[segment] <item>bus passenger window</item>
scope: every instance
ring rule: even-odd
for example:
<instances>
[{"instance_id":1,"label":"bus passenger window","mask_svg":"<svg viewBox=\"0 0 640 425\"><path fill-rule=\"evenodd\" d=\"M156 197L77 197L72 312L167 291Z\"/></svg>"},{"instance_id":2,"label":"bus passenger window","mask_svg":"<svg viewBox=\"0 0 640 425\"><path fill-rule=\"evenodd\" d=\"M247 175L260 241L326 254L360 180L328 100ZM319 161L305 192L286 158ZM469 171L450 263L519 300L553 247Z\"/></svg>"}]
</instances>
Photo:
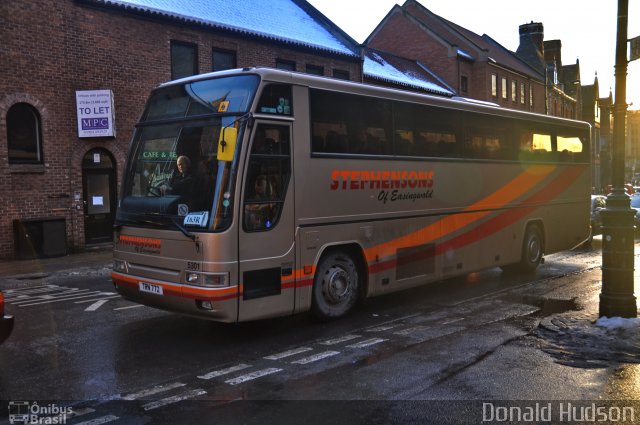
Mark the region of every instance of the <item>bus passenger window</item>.
<instances>
[{"instance_id":1,"label":"bus passenger window","mask_svg":"<svg viewBox=\"0 0 640 425\"><path fill-rule=\"evenodd\" d=\"M382 140L371 132L370 130L377 130L375 129L360 129L355 131L351 138L349 140L349 153L371 155L379 155L383 153Z\"/></svg>"},{"instance_id":2,"label":"bus passenger window","mask_svg":"<svg viewBox=\"0 0 640 425\"><path fill-rule=\"evenodd\" d=\"M503 153L500 139L497 137L486 137L485 140L485 157L489 159L503 159Z\"/></svg>"},{"instance_id":3,"label":"bus passenger window","mask_svg":"<svg viewBox=\"0 0 640 425\"><path fill-rule=\"evenodd\" d=\"M482 158L483 141L481 136L471 136L467 142L465 148L465 157L468 158L477 159Z\"/></svg>"},{"instance_id":4,"label":"bus passenger window","mask_svg":"<svg viewBox=\"0 0 640 425\"><path fill-rule=\"evenodd\" d=\"M565 137L558 135L557 138L557 150L559 154L559 160L562 162L577 162L581 156L583 150L582 147L582 142L579 137Z\"/></svg>"},{"instance_id":5,"label":"bus passenger window","mask_svg":"<svg viewBox=\"0 0 640 425\"><path fill-rule=\"evenodd\" d=\"M395 132L394 143L395 155L402 156L408 156L412 155L413 149L413 132L405 130L396 130Z\"/></svg>"},{"instance_id":6,"label":"bus passenger window","mask_svg":"<svg viewBox=\"0 0 640 425\"><path fill-rule=\"evenodd\" d=\"M331 153L347 153L347 141L345 136L338 133L334 131L329 131L326 135L325 148L324 152Z\"/></svg>"},{"instance_id":7,"label":"bus passenger window","mask_svg":"<svg viewBox=\"0 0 640 425\"><path fill-rule=\"evenodd\" d=\"M533 162L547 162L553 160L553 155L551 135L549 134L543 134L535 132L523 132L520 136L520 148L519 159L524 161Z\"/></svg>"}]
</instances>

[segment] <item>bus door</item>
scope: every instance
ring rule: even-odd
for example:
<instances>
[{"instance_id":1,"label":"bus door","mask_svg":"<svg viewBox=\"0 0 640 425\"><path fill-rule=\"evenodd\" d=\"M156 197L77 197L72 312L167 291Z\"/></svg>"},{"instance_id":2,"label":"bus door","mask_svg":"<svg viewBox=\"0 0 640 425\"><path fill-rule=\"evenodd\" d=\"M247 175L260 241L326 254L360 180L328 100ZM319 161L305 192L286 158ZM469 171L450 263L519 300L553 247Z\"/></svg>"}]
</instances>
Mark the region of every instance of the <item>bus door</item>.
<instances>
[{"instance_id":1,"label":"bus door","mask_svg":"<svg viewBox=\"0 0 640 425\"><path fill-rule=\"evenodd\" d=\"M239 302L238 320L249 320L254 318L292 313L294 309L295 273L295 250L294 191L292 177L292 154L291 125L264 121L256 121L244 174L240 213L239 240L239 278L242 286Z\"/></svg>"}]
</instances>

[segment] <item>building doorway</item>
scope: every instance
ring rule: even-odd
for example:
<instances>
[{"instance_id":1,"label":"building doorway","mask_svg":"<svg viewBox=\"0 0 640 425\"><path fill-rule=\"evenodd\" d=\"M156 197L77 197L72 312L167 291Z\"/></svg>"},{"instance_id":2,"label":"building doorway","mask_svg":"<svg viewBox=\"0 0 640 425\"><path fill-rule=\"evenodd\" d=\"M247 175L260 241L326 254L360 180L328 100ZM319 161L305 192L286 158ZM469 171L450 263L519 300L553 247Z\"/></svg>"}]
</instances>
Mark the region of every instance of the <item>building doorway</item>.
<instances>
[{"instance_id":1,"label":"building doorway","mask_svg":"<svg viewBox=\"0 0 640 425\"><path fill-rule=\"evenodd\" d=\"M90 245L112 242L116 203L116 187L115 162L111 154L103 149L91 149L84 157L82 162L83 180L84 216L85 244Z\"/></svg>"}]
</instances>

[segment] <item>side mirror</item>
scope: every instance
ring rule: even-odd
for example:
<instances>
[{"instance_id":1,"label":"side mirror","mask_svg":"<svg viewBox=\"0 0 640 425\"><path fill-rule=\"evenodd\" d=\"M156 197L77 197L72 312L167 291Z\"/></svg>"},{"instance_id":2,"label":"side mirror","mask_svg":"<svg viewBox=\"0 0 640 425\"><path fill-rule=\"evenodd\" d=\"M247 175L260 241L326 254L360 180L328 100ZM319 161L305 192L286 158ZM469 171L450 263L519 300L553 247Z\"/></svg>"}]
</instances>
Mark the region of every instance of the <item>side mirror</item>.
<instances>
[{"instance_id":1,"label":"side mirror","mask_svg":"<svg viewBox=\"0 0 640 425\"><path fill-rule=\"evenodd\" d=\"M231 162L234 157L237 141L238 132L237 128L233 127L223 127L220 133L218 144L217 159L223 161Z\"/></svg>"}]
</instances>

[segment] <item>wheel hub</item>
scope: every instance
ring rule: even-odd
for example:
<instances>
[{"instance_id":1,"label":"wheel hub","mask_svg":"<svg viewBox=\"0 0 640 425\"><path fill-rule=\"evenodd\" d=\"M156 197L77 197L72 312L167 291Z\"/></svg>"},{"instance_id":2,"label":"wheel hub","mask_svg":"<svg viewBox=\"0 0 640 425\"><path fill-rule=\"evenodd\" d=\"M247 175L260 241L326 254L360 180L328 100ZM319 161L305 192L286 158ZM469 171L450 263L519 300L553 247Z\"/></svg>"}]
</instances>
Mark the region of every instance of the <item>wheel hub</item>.
<instances>
[{"instance_id":1,"label":"wheel hub","mask_svg":"<svg viewBox=\"0 0 640 425\"><path fill-rule=\"evenodd\" d=\"M534 262L537 261L540 254L540 243L537 239L533 238L529 241L528 248L530 261Z\"/></svg>"},{"instance_id":2,"label":"wheel hub","mask_svg":"<svg viewBox=\"0 0 640 425\"><path fill-rule=\"evenodd\" d=\"M332 267L327 272L326 277L323 283L323 292L326 299L328 301L335 304L340 302L347 298L350 292L349 274L343 269L339 267Z\"/></svg>"}]
</instances>

